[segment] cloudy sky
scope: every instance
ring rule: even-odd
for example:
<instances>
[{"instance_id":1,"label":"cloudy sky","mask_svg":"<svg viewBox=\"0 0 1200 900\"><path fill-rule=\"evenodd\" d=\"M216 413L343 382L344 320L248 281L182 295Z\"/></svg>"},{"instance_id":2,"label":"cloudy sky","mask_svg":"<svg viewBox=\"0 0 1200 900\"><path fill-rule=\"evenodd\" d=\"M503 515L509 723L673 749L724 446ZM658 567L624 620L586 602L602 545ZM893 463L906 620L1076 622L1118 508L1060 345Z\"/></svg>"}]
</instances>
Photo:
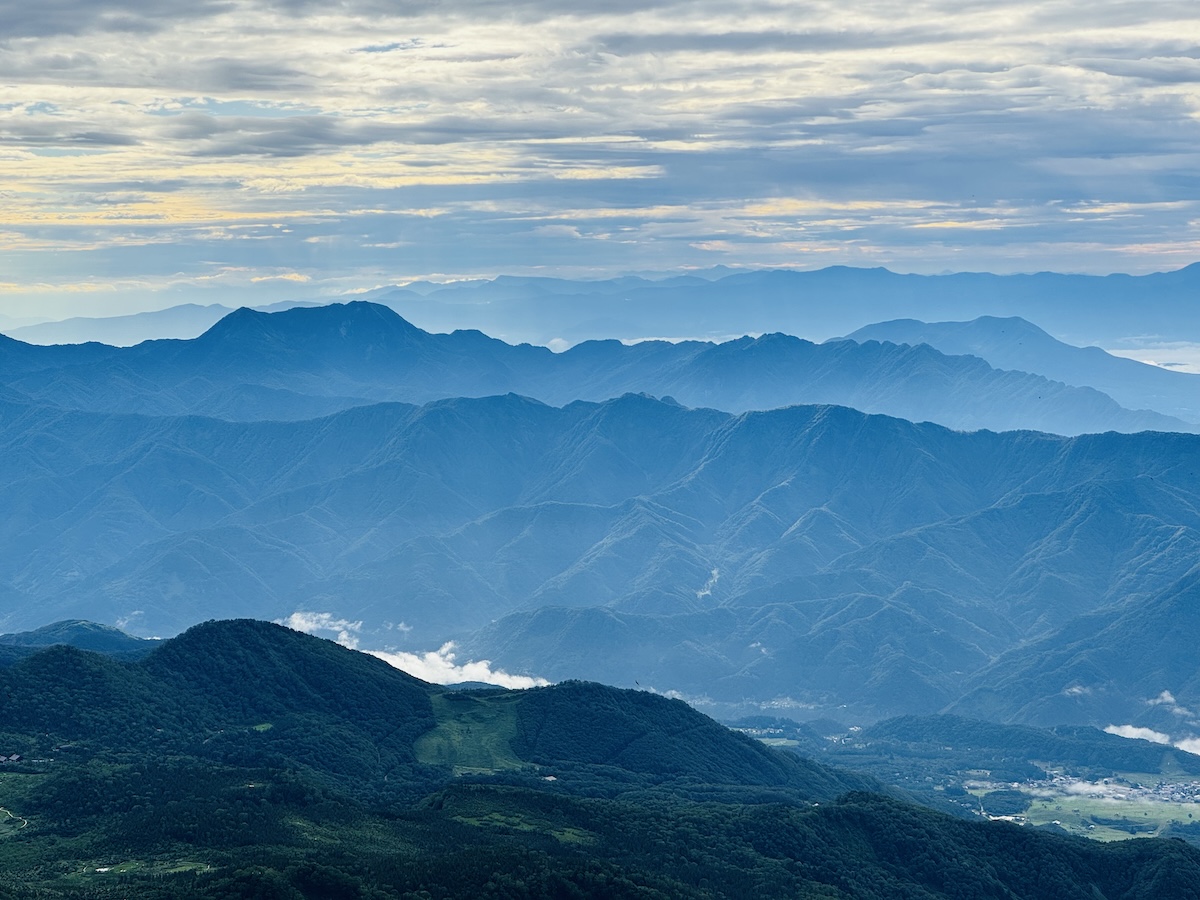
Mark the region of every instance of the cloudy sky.
<instances>
[{"instance_id":1,"label":"cloudy sky","mask_svg":"<svg viewBox=\"0 0 1200 900\"><path fill-rule=\"evenodd\" d=\"M585 277L713 266L883 265L898 271L1151 271L1177 268L1200 259L1200 7L1192 0L860 0L851 4L821 0L604 0L343 0L337 3L275 0L0 0L0 314L17 317L128 312L185 302L264 303L286 298L333 296L417 278L530 272Z\"/></svg>"}]
</instances>

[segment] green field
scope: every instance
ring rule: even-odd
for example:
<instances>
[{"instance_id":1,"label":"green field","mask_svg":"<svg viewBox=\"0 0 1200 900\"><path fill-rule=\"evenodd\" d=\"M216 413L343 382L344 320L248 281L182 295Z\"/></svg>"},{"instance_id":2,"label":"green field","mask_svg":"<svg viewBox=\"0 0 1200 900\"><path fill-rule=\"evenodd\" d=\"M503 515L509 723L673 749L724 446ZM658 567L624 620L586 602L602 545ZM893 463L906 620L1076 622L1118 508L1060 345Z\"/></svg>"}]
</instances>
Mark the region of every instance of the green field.
<instances>
[{"instance_id":1,"label":"green field","mask_svg":"<svg viewBox=\"0 0 1200 900\"><path fill-rule=\"evenodd\" d=\"M1158 835L1172 823L1187 824L1197 820L1188 816L1200 816L1200 804L1134 800L1116 800L1071 796L1034 801L1025 815L1031 825L1044 825L1056 822L1069 832L1105 841L1129 839L1138 836Z\"/></svg>"},{"instance_id":2,"label":"green field","mask_svg":"<svg viewBox=\"0 0 1200 900\"><path fill-rule=\"evenodd\" d=\"M516 695L478 695L465 691L435 695L431 699L438 725L415 742L414 749L419 761L426 764L450 767L455 774L486 774L503 770L527 767L512 751L511 742L516 738Z\"/></svg>"}]
</instances>

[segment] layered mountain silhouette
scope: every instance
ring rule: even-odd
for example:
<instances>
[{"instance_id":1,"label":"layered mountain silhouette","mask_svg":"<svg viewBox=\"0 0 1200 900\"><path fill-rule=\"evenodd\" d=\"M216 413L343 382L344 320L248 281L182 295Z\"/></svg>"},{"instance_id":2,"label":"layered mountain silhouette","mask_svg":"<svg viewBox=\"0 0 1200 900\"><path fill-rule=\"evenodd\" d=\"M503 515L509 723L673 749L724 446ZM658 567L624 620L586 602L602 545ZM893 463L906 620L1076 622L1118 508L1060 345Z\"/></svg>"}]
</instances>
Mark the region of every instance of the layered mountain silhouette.
<instances>
[{"instance_id":1,"label":"layered mountain silhouette","mask_svg":"<svg viewBox=\"0 0 1200 900\"><path fill-rule=\"evenodd\" d=\"M839 266L810 271L709 269L691 274L662 277L628 276L597 280L502 276L492 279L382 287L362 294L360 298L387 305L426 330L436 332L477 329L515 343L546 345L612 338L634 341L652 337L724 340L731 336L782 331L820 341L867 325L906 316L928 321L963 321L983 316L1024 317L1072 344L1111 346L1124 339L1150 334L1172 335L1174 340L1200 341L1200 325L1193 302L1200 287L1200 263L1175 271L1136 276L1122 275L1098 276L1049 273L999 275L980 273L921 275ZM166 310L100 319L81 318L33 325L0 321L11 336L41 344L98 340L127 346L149 338L191 338L212 324L222 311L214 305L183 304ZM294 305L284 302L262 308L270 310Z\"/></svg>"},{"instance_id":2,"label":"layered mountain silhouette","mask_svg":"<svg viewBox=\"0 0 1200 900\"><path fill-rule=\"evenodd\" d=\"M805 403L837 404L965 430L1024 428L1066 434L1109 431L1194 431L1197 426L1151 411L1126 409L1093 388L1071 386L1034 374L994 369L976 356L948 356L924 345L844 341L818 344L776 333L722 343L650 341L628 346L616 341L584 342L559 355L531 345L513 346L476 332L433 334L420 330L383 305L357 302L316 308L298 308L271 314L244 309L231 313L198 338L187 341L152 341L121 350L94 344L40 348L8 340L0 344L0 385L11 399L75 409L167 415L200 414L236 420L298 420L378 401L424 402L458 396L477 397L513 392L558 405L576 400L603 400L631 391L671 397L688 406L710 406L735 412Z\"/></svg>"},{"instance_id":3,"label":"layered mountain silhouette","mask_svg":"<svg viewBox=\"0 0 1200 900\"><path fill-rule=\"evenodd\" d=\"M1075 347L1057 340L1033 324L1021 318L981 317L972 321L926 323L911 319L901 319L866 326L848 335L848 339L860 342L874 340L913 345L925 343L946 354L978 356L996 368L1036 373L1070 385L1092 387L1107 394L1125 407L1154 410L1192 422L1200 421L1200 375L1170 370L1111 355L1096 347Z\"/></svg>"},{"instance_id":4,"label":"layered mountain silhouette","mask_svg":"<svg viewBox=\"0 0 1200 900\"><path fill-rule=\"evenodd\" d=\"M354 623L363 645L424 651L454 637L462 654L555 679L581 677L622 685L643 684L727 703L792 703L866 717L934 711L958 700L1000 657L1037 640L1065 643L1099 616L1129 616L1150 623L1157 597L1191 570L1200 550L1200 437L1180 434L1087 435L1071 439L1036 433L966 433L823 405L735 415L637 396L555 407L508 394L502 397L360 407L311 421L242 423L203 418L103 414L10 404L0 406L0 496L6 552L0 562L1 628L28 628L68 617L127 623L139 635L165 635L212 616L283 618L301 609ZM1150 673L1115 670L1110 693L1126 705L1097 706L1087 716L1138 709L1149 679L1187 705L1194 702L1165 657L1149 659ZM1044 700L1065 688L1049 677L1028 686ZM1041 717L1025 704L1004 710L1005 718ZM1125 626L1095 639L1119 642Z\"/></svg>"},{"instance_id":5,"label":"layered mountain silhouette","mask_svg":"<svg viewBox=\"0 0 1200 900\"><path fill-rule=\"evenodd\" d=\"M546 344L557 338L571 343L599 338L641 339L654 336L718 339L722 336L780 331L818 339L844 334L872 323L906 317L929 321L964 321L983 316L1022 317L1073 343L1111 346L1122 339L1145 334L1172 335L1174 340L1200 341L1200 318L1196 317L1194 299L1200 289L1200 263L1179 270L1138 276L1121 275L1097 276L1048 273L1005 275L962 273L939 275L898 274L882 268L863 269L836 266L812 271L767 270L734 272L728 269L656 280L625 278L588 282L516 277L442 285L415 285L368 294L430 331L477 328L509 340Z\"/></svg>"}]
</instances>

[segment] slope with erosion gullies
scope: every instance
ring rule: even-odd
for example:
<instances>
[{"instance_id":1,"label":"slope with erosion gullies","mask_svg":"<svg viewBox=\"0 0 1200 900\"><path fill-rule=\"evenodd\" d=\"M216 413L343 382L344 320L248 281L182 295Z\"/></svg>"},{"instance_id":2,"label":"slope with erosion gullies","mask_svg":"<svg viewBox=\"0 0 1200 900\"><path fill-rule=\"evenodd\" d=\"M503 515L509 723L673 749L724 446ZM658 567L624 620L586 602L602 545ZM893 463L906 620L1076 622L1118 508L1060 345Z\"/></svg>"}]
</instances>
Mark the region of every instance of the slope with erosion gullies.
<instances>
[{"instance_id":1,"label":"slope with erosion gullies","mask_svg":"<svg viewBox=\"0 0 1200 900\"><path fill-rule=\"evenodd\" d=\"M951 817L869 791L879 783L772 749L728 730L672 699L576 682L532 691L451 692L418 682L377 659L264 622L232 621L199 625L134 664L66 647L50 648L0 673L3 748L27 758L6 765L4 800L13 824L0 831L5 897L71 898L116 892L130 896L406 897L557 896L767 897L1016 896L1182 896L1200 881L1200 853L1176 841L1142 841L1114 846Z\"/></svg>"},{"instance_id":2,"label":"slope with erosion gullies","mask_svg":"<svg viewBox=\"0 0 1200 900\"><path fill-rule=\"evenodd\" d=\"M384 401L420 402L458 396L483 396L515 391L550 403L608 399L626 392L672 395L691 406L709 405L737 412L799 403L833 403L967 430L1029 428L1068 434L1117 430L1195 431L1183 421L1148 411L1129 411L1093 388L1076 388L1032 374L997 370L971 356L946 356L928 347L851 341L817 344L775 333L720 344L644 342L629 347L615 341L590 342L556 355L543 347L513 346L475 332L432 334L417 329L386 307L360 302L271 313L240 309L192 341L151 341L110 354L82 353L77 364L61 355L70 348L27 348L28 354L55 349L57 362L32 372L18 368L5 380L10 389L37 402L92 411L135 412L155 415L204 414L236 419L311 418L333 409Z\"/></svg>"},{"instance_id":3,"label":"slope with erosion gullies","mask_svg":"<svg viewBox=\"0 0 1200 900\"><path fill-rule=\"evenodd\" d=\"M1193 735L1200 726L1200 718L1190 708L1200 694L1200 678L1195 665L1196 639L1200 632L1200 569L1194 568L1155 595L1136 605L1116 605L1083 616L1041 639L1010 651L970 678L963 696L953 704L953 711L987 718L1041 724L1129 724L1151 728L1170 736Z\"/></svg>"},{"instance_id":4,"label":"slope with erosion gullies","mask_svg":"<svg viewBox=\"0 0 1200 900\"><path fill-rule=\"evenodd\" d=\"M1057 340L1032 323L1018 317L1001 318L984 316L968 322L923 322L912 319L901 319L869 325L847 335L847 339L860 342L874 340L914 345L925 343L949 355L972 355L982 358L995 368L1033 373L1070 385L1092 387L1112 397L1116 402L1129 409L1149 409L1191 422L1200 421L1200 375L1176 371L1112 355L1097 347L1077 347Z\"/></svg>"},{"instance_id":5,"label":"slope with erosion gullies","mask_svg":"<svg viewBox=\"0 0 1200 900\"><path fill-rule=\"evenodd\" d=\"M191 417L151 418L12 407L0 424L0 490L7 552L0 561L4 627L34 627L51 618L125 619L138 634L168 634L211 615L283 618L300 609L362 623L361 639L422 651L456 637L465 652L556 678L578 676L630 685L654 651L653 685L728 700L786 697L835 706L851 702L875 715L936 709L993 656L1107 604L1141 602L1193 563L1200 529L1196 436L1103 434L1069 439L1034 433L960 433L835 407L796 407L737 416L631 395L601 404L577 402L558 409L513 395L410 406L385 403L299 423L235 423ZM655 638L602 647L574 610L604 607ZM730 624L721 634L710 630L713 609ZM837 648L838 666L816 663ZM888 686L889 673L909 687Z\"/></svg>"}]
</instances>

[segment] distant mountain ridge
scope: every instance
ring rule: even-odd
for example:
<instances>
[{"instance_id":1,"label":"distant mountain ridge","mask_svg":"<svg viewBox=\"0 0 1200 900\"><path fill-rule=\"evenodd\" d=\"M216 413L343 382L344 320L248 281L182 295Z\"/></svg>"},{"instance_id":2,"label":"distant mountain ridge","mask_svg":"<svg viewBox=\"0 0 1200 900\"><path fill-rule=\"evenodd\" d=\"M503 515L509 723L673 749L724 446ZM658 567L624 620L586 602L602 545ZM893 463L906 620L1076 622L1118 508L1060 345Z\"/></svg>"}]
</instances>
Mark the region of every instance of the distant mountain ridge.
<instances>
[{"instance_id":1,"label":"distant mountain ridge","mask_svg":"<svg viewBox=\"0 0 1200 900\"><path fill-rule=\"evenodd\" d=\"M640 340L652 337L724 340L731 336L781 331L818 341L904 316L929 321L960 321L985 316L1026 318L1071 344L1109 346L1132 337L1156 334L1170 340L1200 342L1200 320L1192 303L1200 288L1199 262L1178 270L1141 275L1075 275L1047 272L1007 275L968 272L933 275L899 274L886 269L837 266L813 270L741 270L719 267L695 273L656 277L626 276L595 280L515 276L379 287L354 296L389 306L424 329L435 333L474 328L511 342L544 345L602 339ZM22 332L17 324L8 326L13 335L39 344L96 340L130 345L149 338L193 338L214 321L214 305L188 304L136 315L39 323ZM276 303L262 309L280 309L290 304Z\"/></svg>"},{"instance_id":2,"label":"distant mountain ridge","mask_svg":"<svg viewBox=\"0 0 1200 900\"><path fill-rule=\"evenodd\" d=\"M216 303L204 305L190 303L135 314L101 317L74 317L63 320L14 325L5 329L6 336L35 345L54 345L96 343L122 347L132 346L148 340L173 339L188 339L198 336L236 308ZM315 304L285 301L258 308L268 312Z\"/></svg>"},{"instance_id":3,"label":"distant mountain ridge","mask_svg":"<svg viewBox=\"0 0 1200 900\"><path fill-rule=\"evenodd\" d=\"M882 268L830 267L811 271L775 270L737 271L714 279L684 276L659 280L621 279L593 282L572 282L549 278L498 278L493 281L450 284L434 289L380 291L372 297L431 332L474 327L511 341L546 344L557 338L571 343L600 338L642 339L649 337L720 339L727 335L781 331L820 341L874 323L908 316L926 321L961 321L983 316L1024 317L1074 345L1108 345L1135 336L1157 334L1172 340L1200 342L1200 320L1193 301L1200 291L1200 262L1178 270L1137 276L1118 274L1099 276L1050 273L999 275L972 272L937 275L898 274Z\"/></svg>"},{"instance_id":4,"label":"distant mountain ridge","mask_svg":"<svg viewBox=\"0 0 1200 900\"><path fill-rule=\"evenodd\" d=\"M231 313L198 338L187 341L153 341L122 350L93 345L45 348L0 342L1 377L15 399L67 408L160 415L205 414L243 420L313 418L353 406L382 401L425 402L436 399L515 392L557 405L579 400L604 400L630 391L672 396L688 406L711 406L735 412L805 403L830 403L968 430L1025 428L1067 434L1108 431L1194 431L1200 427L1158 413L1124 409L1099 391L1068 386L1037 375L996 370L974 356L946 356L929 347L843 341L819 345L777 333L718 344L649 342L626 346L616 341L586 342L558 355L542 347L509 345L476 332L428 334L379 304L359 303L296 309L270 314L244 309Z\"/></svg>"},{"instance_id":5,"label":"distant mountain ridge","mask_svg":"<svg viewBox=\"0 0 1200 900\"><path fill-rule=\"evenodd\" d=\"M1107 394L1127 408L1151 409L1192 422L1200 421L1200 375L1170 370L1111 355L1096 347L1074 347L1056 340L1036 326L1018 317L1005 318L981 317L969 322L947 322L927 323L904 319L870 325L851 333L846 338L857 341L877 340L911 344L927 344L948 355L969 354L983 358L996 368L1036 373L1070 385L1092 387Z\"/></svg>"},{"instance_id":6,"label":"distant mountain ridge","mask_svg":"<svg viewBox=\"0 0 1200 900\"><path fill-rule=\"evenodd\" d=\"M31 653L50 646L63 645L128 658L139 657L153 650L159 641L134 637L114 627L83 620L67 620L53 623L28 632L0 634L0 647L23 648Z\"/></svg>"}]
</instances>

